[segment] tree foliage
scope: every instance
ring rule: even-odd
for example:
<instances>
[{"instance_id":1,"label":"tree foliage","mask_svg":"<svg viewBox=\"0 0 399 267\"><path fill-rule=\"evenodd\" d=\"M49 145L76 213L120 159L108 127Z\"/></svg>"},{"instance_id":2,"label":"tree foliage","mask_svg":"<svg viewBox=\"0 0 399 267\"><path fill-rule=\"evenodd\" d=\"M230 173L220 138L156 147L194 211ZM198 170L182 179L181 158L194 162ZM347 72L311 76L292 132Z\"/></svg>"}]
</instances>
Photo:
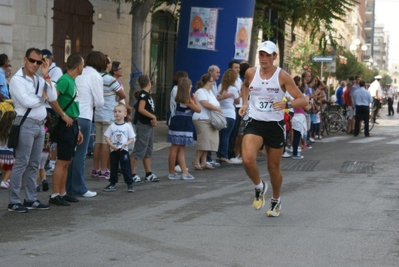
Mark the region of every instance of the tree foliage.
<instances>
[{"instance_id":1,"label":"tree foliage","mask_svg":"<svg viewBox=\"0 0 399 267\"><path fill-rule=\"evenodd\" d=\"M320 49L326 50L328 46L332 46L334 49L338 49L337 38L341 38L333 26L333 20L345 21L345 16L350 9L352 9L357 2L356 0L289 0L257 0L257 4L260 6L264 6L276 10L278 13L279 19L282 19L290 21L292 26L292 31L295 26L300 26L305 31L309 33L310 39L313 42L316 38L320 40L319 45ZM277 26L272 25L268 25L268 20L265 27L266 31L270 31L270 29ZM284 29L280 28L279 31L284 32Z\"/></svg>"},{"instance_id":2,"label":"tree foliage","mask_svg":"<svg viewBox=\"0 0 399 267\"><path fill-rule=\"evenodd\" d=\"M316 76L320 76L321 69L321 63L316 62L312 62L312 57L320 55L333 55L334 51L330 46L324 52L320 51L319 44L317 41L311 41L309 37L302 43L293 45L291 51L291 56L289 64L290 68L300 74L302 72L306 70L312 72Z\"/></svg>"},{"instance_id":3,"label":"tree foliage","mask_svg":"<svg viewBox=\"0 0 399 267\"><path fill-rule=\"evenodd\" d=\"M364 63L358 62L358 61L355 55L348 51L344 51L343 53L343 57L346 58L346 62L341 61L337 58L337 66L335 75L338 80L345 80L349 77L352 76L354 77L359 75L364 80L367 82L371 82L373 81L375 76L378 75L378 71L369 69Z\"/></svg>"}]
</instances>

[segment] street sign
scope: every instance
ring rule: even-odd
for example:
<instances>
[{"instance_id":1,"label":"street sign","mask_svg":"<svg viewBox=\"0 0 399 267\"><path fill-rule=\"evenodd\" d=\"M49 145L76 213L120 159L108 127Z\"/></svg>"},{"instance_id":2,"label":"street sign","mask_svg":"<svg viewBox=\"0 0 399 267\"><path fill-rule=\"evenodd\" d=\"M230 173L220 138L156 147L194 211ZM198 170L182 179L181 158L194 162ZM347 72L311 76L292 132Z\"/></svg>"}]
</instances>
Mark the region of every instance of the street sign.
<instances>
[{"instance_id":1,"label":"street sign","mask_svg":"<svg viewBox=\"0 0 399 267\"><path fill-rule=\"evenodd\" d=\"M325 64L325 68L326 67L324 70L325 72L334 73L336 72L336 63L334 60L333 62Z\"/></svg>"},{"instance_id":2,"label":"street sign","mask_svg":"<svg viewBox=\"0 0 399 267\"><path fill-rule=\"evenodd\" d=\"M331 56L313 56L312 58L312 62L320 62L329 63L333 61L333 57Z\"/></svg>"}]
</instances>

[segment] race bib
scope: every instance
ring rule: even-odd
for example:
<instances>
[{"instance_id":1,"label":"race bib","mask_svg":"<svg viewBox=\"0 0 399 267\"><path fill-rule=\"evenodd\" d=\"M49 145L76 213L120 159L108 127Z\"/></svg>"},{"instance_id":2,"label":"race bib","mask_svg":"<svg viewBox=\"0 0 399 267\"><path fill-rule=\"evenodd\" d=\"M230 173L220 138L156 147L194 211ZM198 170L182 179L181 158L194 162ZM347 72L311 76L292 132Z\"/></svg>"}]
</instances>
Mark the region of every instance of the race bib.
<instances>
[{"instance_id":1,"label":"race bib","mask_svg":"<svg viewBox=\"0 0 399 267\"><path fill-rule=\"evenodd\" d=\"M273 107L273 102L276 100L272 97L266 97L262 96L260 97L256 97L255 102L255 106L259 112L269 113L276 112L276 111Z\"/></svg>"}]
</instances>

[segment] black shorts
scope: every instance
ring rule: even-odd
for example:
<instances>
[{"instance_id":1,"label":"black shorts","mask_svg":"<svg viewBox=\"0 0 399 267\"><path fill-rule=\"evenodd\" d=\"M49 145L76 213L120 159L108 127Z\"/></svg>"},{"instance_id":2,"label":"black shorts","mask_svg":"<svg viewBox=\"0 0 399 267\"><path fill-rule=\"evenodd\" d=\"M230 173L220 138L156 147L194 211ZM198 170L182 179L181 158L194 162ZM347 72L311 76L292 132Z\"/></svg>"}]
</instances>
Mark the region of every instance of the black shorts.
<instances>
[{"instance_id":1,"label":"black shorts","mask_svg":"<svg viewBox=\"0 0 399 267\"><path fill-rule=\"evenodd\" d=\"M57 157L59 160L63 160L67 161L71 160L74 156L77 143L78 134L79 132L78 121L75 119L71 127L66 127L66 126L65 122L61 119L59 120L58 129L57 152Z\"/></svg>"},{"instance_id":2,"label":"black shorts","mask_svg":"<svg viewBox=\"0 0 399 267\"><path fill-rule=\"evenodd\" d=\"M244 135L248 134L252 134L260 136L263 138L263 144L270 147L278 149L284 147L285 131L285 127L284 121L268 121L270 122L262 121L258 121L253 119L249 119L247 124L244 130Z\"/></svg>"}]
</instances>

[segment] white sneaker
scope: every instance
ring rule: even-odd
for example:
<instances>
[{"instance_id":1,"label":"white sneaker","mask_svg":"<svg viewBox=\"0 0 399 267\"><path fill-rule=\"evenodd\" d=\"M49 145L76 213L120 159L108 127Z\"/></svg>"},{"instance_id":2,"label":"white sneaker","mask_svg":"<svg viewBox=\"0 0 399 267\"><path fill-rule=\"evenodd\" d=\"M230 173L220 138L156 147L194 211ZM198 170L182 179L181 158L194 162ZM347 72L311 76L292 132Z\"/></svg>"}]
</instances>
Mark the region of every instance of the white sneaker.
<instances>
[{"instance_id":1,"label":"white sneaker","mask_svg":"<svg viewBox=\"0 0 399 267\"><path fill-rule=\"evenodd\" d=\"M311 137L308 139L312 142L315 142L315 139Z\"/></svg>"},{"instance_id":2,"label":"white sneaker","mask_svg":"<svg viewBox=\"0 0 399 267\"><path fill-rule=\"evenodd\" d=\"M298 147L298 152L302 152L302 148Z\"/></svg>"},{"instance_id":3,"label":"white sneaker","mask_svg":"<svg viewBox=\"0 0 399 267\"><path fill-rule=\"evenodd\" d=\"M282 156L284 158L288 158L292 156L288 153L286 152L284 152Z\"/></svg>"},{"instance_id":4,"label":"white sneaker","mask_svg":"<svg viewBox=\"0 0 399 267\"><path fill-rule=\"evenodd\" d=\"M293 150L292 146L286 146L285 150L292 153L293 151Z\"/></svg>"},{"instance_id":5,"label":"white sneaker","mask_svg":"<svg viewBox=\"0 0 399 267\"><path fill-rule=\"evenodd\" d=\"M132 177L133 181L133 183L141 183L142 181L140 177L136 174L136 175Z\"/></svg>"},{"instance_id":6,"label":"white sneaker","mask_svg":"<svg viewBox=\"0 0 399 267\"><path fill-rule=\"evenodd\" d=\"M292 156L292 159L295 160L300 160L304 158L302 155L298 154L297 156Z\"/></svg>"},{"instance_id":7,"label":"white sneaker","mask_svg":"<svg viewBox=\"0 0 399 267\"><path fill-rule=\"evenodd\" d=\"M9 184L6 182L2 181L0 185L0 187L4 189L8 189L9 188Z\"/></svg>"},{"instance_id":8,"label":"white sneaker","mask_svg":"<svg viewBox=\"0 0 399 267\"><path fill-rule=\"evenodd\" d=\"M230 161L231 164L242 164L242 159L238 157L234 157L236 158L231 158Z\"/></svg>"},{"instance_id":9,"label":"white sneaker","mask_svg":"<svg viewBox=\"0 0 399 267\"><path fill-rule=\"evenodd\" d=\"M177 164L174 168L175 172L182 172L181 167L178 165Z\"/></svg>"},{"instance_id":10,"label":"white sneaker","mask_svg":"<svg viewBox=\"0 0 399 267\"><path fill-rule=\"evenodd\" d=\"M181 175L177 174L178 173L170 174L169 172L168 177L168 179L171 180L180 180L182 178Z\"/></svg>"},{"instance_id":11,"label":"white sneaker","mask_svg":"<svg viewBox=\"0 0 399 267\"><path fill-rule=\"evenodd\" d=\"M95 197L97 194L97 192L95 192L88 190L85 194L81 195L84 197L91 198L91 197Z\"/></svg>"},{"instance_id":12,"label":"white sneaker","mask_svg":"<svg viewBox=\"0 0 399 267\"><path fill-rule=\"evenodd\" d=\"M182 179L185 180L193 180L194 178L194 176L190 174L182 174Z\"/></svg>"},{"instance_id":13,"label":"white sneaker","mask_svg":"<svg viewBox=\"0 0 399 267\"><path fill-rule=\"evenodd\" d=\"M176 173L177 172L182 172L181 167L178 165L176 165L174 169ZM187 171L190 169L186 168Z\"/></svg>"},{"instance_id":14,"label":"white sneaker","mask_svg":"<svg viewBox=\"0 0 399 267\"><path fill-rule=\"evenodd\" d=\"M51 168L46 171L46 175L52 175L52 174L54 170L55 165L54 164Z\"/></svg>"}]
</instances>

